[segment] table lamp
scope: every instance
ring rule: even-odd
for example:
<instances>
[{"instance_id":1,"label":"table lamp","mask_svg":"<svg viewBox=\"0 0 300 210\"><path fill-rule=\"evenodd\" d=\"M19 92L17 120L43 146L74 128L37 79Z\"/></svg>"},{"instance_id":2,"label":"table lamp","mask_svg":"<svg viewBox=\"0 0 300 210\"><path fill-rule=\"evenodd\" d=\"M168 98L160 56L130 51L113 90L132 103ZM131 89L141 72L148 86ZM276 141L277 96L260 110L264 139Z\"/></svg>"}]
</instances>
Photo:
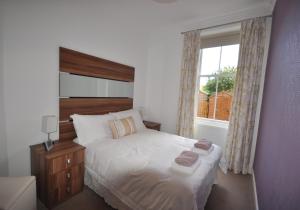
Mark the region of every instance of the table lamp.
<instances>
[{"instance_id":1,"label":"table lamp","mask_svg":"<svg viewBox=\"0 0 300 210\"><path fill-rule=\"evenodd\" d=\"M51 139L50 138L50 134L56 132L57 130L57 117L54 115L47 115L42 117L42 132L48 134L48 138L47 142L45 142L46 149L49 151L52 148L53 144Z\"/></svg>"}]
</instances>

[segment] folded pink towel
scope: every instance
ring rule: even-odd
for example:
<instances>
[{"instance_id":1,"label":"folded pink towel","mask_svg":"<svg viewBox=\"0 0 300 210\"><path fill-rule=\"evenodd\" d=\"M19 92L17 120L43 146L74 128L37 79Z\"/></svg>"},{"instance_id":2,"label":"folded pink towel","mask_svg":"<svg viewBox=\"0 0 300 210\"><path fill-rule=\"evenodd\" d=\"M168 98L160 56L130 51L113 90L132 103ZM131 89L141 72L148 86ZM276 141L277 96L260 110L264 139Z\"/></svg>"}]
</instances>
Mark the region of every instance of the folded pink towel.
<instances>
[{"instance_id":1,"label":"folded pink towel","mask_svg":"<svg viewBox=\"0 0 300 210\"><path fill-rule=\"evenodd\" d=\"M205 139L201 139L203 140L200 140L194 144L194 147L197 148L205 150L209 150L211 148L212 144L213 143Z\"/></svg>"},{"instance_id":2,"label":"folded pink towel","mask_svg":"<svg viewBox=\"0 0 300 210\"><path fill-rule=\"evenodd\" d=\"M199 155L197 153L190 151L183 151L175 160L176 163L183 166L189 167L193 165L198 159Z\"/></svg>"}]
</instances>

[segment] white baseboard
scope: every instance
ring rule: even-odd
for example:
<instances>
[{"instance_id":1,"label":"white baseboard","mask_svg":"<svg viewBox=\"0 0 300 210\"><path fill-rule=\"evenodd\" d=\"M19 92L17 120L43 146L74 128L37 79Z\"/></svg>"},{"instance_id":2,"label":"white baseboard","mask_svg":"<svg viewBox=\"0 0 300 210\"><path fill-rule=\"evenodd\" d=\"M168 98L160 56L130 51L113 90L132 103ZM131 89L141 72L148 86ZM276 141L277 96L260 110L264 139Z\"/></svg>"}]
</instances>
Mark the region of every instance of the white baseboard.
<instances>
[{"instance_id":1,"label":"white baseboard","mask_svg":"<svg viewBox=\"0 0 300 210\"><path fill-rule=\"evenodd\" d=\"M253 190L255 205L255 209L258 210L259 210L258 200L257 195L257 191L256 186L255 175L253 171L252 174L252 180Z\"/></svg>"}]
</instances>

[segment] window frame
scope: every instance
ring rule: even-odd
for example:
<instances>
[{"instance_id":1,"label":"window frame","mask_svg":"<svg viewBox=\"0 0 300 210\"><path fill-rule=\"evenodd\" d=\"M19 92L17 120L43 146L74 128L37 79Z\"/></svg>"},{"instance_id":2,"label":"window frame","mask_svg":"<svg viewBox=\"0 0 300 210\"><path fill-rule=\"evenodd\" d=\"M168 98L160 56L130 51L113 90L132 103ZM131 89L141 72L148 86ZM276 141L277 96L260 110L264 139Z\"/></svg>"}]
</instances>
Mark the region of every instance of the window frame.
<instances>
[{"instance_id":1,"label":"window frame","mask_svg":"<svg viewBox=\"0 0 300 210\"><path fill-rule=\"evenodd\" d=\"M198 115L196 115L196 120L199 121L199 120L203 122L200 122L208 125L211 123L219 124L221 123L226 124L228 125L224 127L228 127L229 121L225 120L220 120L215 118L216 114L216 110L218 98L218 87L219 77L217 74L221 69L222 51L224 50L222 50L224 46L230 46L228 45L221 45L216 47L221 47L219 55L219 59L218 62L219 62L217 71L216 72L216 73L209 75L201 75L202 56L203 55L202 50L210 48L211 47L206 48L202 48L200 49L199 58L198 72L197 79L197 90L200 90L200 79L203 78L215 78L217 82L216 87L216 91L215 93L216 95L214 103L214 111L213 118L198 117ZM229 77L233 77L234 75L232 72ZM198 99L197 101L197 107L199 106ZM235 45L241 45L238 43L236 44L232 44ZM209 123L205 123L205 122L209 122Z\"/></svg>"}]
</instances>

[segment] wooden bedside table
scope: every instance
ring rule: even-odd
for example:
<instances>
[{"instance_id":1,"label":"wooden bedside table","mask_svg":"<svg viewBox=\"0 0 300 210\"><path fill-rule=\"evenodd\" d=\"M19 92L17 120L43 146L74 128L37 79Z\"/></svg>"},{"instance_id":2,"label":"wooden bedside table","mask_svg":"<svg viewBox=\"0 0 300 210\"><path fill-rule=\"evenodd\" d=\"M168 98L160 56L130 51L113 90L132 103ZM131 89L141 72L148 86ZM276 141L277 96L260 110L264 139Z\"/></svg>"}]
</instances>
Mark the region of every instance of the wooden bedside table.
<instances>
[{"instance_id":1,"label":"wooden bedside table","mask_svg":"<svg viewBox=\"0 0 300 210\"><path fill-rule=\"evenodd\" d=\"M71 141L69 142L56 143L51 150L47 152L43 144L39 144L30 146L31 154L31 174L36 176L37 186L37 190L38 198L49 208L51 208L59 203L66 200L75 194L79 193L83 190L84 180L84 157L85 147L84 147Z\"/></svg>"},{"instance_id":2,"label":"wooden bedside table","mask_svg":"<svg viewBox=\"0 0 300 210\"><path fill-rule=\"evenodd\" d=\"M146 128L153 129L159 131L160 131L161 124L159 123L148 121L143 121L144 125L145 123Z\"/></svg>"}]
</instances>

